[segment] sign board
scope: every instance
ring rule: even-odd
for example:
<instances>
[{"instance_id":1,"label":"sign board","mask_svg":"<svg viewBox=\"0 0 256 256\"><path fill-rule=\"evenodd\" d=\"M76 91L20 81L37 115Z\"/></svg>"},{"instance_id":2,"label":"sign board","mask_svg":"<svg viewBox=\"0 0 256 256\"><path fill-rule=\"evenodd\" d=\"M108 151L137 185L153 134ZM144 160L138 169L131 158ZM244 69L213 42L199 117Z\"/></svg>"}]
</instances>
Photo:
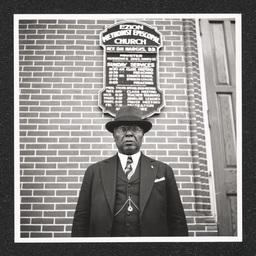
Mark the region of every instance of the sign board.
<instances>
[{"instance_id":1,"label":"sign board","mask_svg":"<svg viewBox=\"0 0 256 256\"><path fill-rule=\"evenodd\" d=\"M100 44L104 50L104 87L99 93L99 105L102 109L104 113L109 113L114 117L122 105L133 105L138 106L142 111L144 119L156 113L160 113L160 111L163 106L163 95L158 86L158 55L159 49L162 45L162 38L160 33L155 29L146 24L126 21L127 22L118 23L106 29L100 33Z\"/></svg>"}]
</instances>

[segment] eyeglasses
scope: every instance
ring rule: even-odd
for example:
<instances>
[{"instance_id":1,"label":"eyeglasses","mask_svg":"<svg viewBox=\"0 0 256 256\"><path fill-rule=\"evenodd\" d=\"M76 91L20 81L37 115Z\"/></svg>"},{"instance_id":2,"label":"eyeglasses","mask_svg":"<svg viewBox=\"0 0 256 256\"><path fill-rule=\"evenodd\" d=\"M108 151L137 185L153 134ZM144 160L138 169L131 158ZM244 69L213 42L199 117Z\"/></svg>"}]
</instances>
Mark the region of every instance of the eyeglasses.
<instances>
[{"instance_id":1,"label":"eyeglasses","mask_svg":"<svg viewBox=\"0 0 256 256\"><path fill-rule=\"evenodd\" d=\"M125 134L126 132L130 131L135 134L143 132L143 128L142 130L140 127L133 125L135 126L121 126L115 129L115 131L121 134Z\"/></svg>"}]
</instances>

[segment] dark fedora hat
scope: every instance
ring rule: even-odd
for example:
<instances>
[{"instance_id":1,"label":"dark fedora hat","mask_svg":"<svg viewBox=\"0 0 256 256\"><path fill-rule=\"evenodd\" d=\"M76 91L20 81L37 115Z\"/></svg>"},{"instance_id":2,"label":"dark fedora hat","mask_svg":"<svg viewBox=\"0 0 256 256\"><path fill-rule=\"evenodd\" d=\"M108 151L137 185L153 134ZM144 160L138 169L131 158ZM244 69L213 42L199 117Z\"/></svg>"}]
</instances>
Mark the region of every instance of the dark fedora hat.
<instances>
[{"instance_id":1,"label":"dark fedora hat","mask_svg":"<svg viewBox=\"0 0 256 256\"><path fill-rule=\"evenodd\" d=\"M124 105L118 111L114 120L107 123L106 124L105 126L108 131L112 133L113 133L114 128L118 127L122 125L136 125L142 128L144 132L145 133L149 131L152 127L152 126L151 122L147 121L142 119L142 112L138 107L134 106L130 106Z\"/></svg>"}]
</instances>

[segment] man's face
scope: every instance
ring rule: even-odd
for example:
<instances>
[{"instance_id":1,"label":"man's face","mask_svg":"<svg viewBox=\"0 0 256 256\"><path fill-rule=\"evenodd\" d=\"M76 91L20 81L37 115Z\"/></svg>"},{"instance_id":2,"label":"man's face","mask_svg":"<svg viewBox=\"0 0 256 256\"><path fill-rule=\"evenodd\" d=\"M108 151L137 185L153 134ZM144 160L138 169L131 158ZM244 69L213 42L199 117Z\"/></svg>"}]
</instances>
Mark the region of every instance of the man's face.
<instances>
[{"instance_id":1,"label":"man's face","mask_svg":"<svg viewBox=\"0 0 256 256\"><path fill-rule=\"evenodd\" d=\"M116 145L120 153L128 155L131 155L136 153L139 152L140 148L141 147L144 134L143 129L137 126L129 126L123 125L114 129L114 133L113 134Z\"/></svg>"}]
</instances>

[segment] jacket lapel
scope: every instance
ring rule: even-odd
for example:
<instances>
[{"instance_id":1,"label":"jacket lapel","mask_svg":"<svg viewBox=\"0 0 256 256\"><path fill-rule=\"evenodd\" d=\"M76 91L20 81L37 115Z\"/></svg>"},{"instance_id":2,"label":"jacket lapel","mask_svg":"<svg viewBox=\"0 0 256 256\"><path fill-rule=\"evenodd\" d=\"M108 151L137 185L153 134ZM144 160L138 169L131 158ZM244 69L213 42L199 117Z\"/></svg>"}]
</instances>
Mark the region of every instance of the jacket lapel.
<instances>
[{"instance_id":1,"label":"jacket lapel","mask_svg":"<svg viewBox=\"0 0 256 256\"><path fill-rule=\"evenodd\" d=\"M114 206L115 202L116 184L117 166L117 153L116 155L108 159L107 159L101 163L101 173L103 188L110 208L112 213L113 213Z\"/></svg>"},{"instance_id":2,"label":"jacket lapel","mask_svg":"<svg viewBox=\"0 0 256 256\"><path fill-rule=\"evenodd\" d=\"M140 215L141 217L150 194L153 187L154 182L157 173L158 165L156 161L147 157L143 154L141 154L141 166L140 189ZM102 162L100 168L102 180L103 188L110 208L112 213L113 213L115 201L116 187L117 165L117 153L116 155Z\"/></svg>"},{"instance_id":3,"label":"jacket lapel","mask_svg":"<svg viewBox=\"0 0 256 256\"><path fill-rule=\"evenodd\" d=\"M153 187L154 181L155 180L157 171L158 165L156 161L147 157L143 154L141 156L141 170L140 189L140 215L141 217L150 194Z\"/></svg>"}]
</instances>

